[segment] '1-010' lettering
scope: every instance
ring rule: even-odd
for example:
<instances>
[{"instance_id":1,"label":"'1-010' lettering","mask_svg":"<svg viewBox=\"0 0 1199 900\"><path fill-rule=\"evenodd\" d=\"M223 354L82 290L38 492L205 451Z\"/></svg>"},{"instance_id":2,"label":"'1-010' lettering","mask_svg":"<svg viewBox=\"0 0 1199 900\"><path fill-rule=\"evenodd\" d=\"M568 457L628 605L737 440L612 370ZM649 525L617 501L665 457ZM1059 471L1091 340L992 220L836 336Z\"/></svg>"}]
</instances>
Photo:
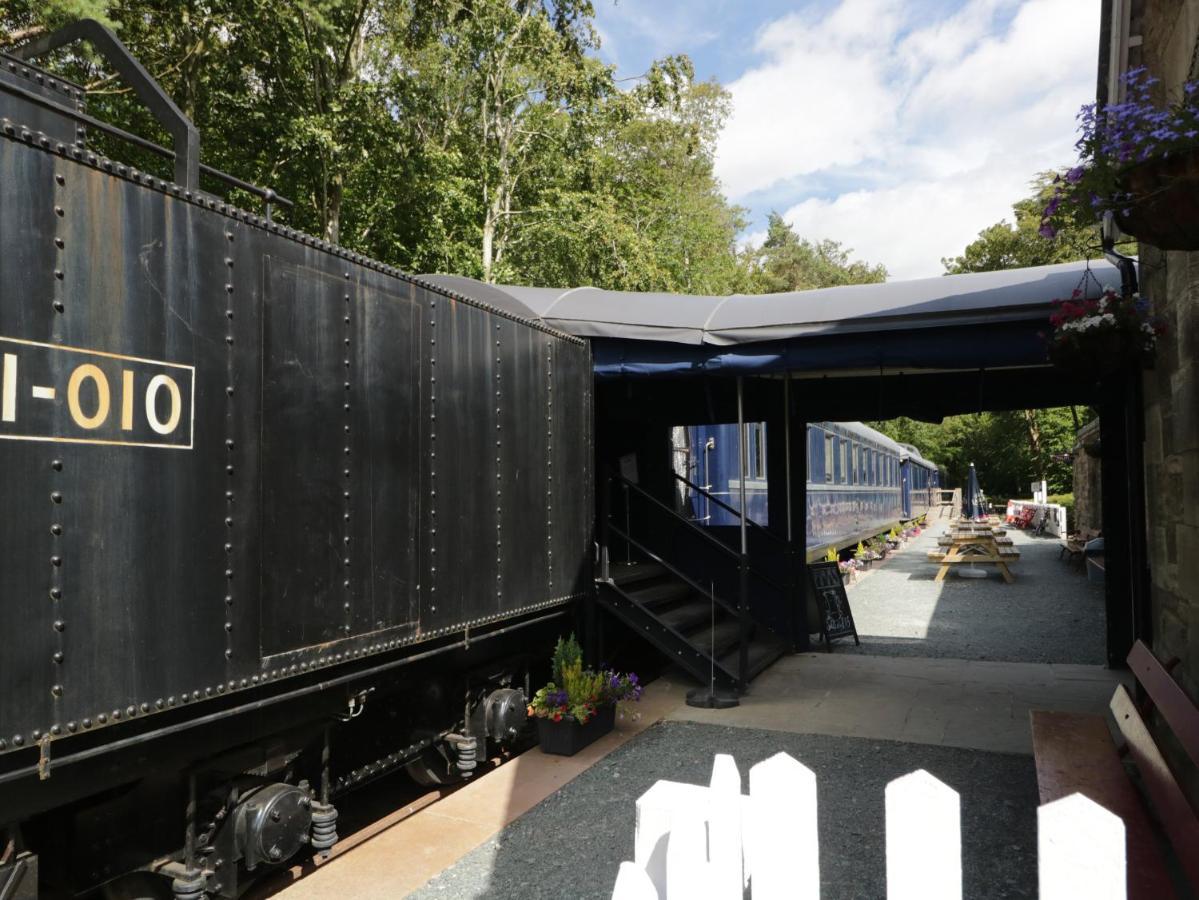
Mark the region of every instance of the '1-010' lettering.
<instances>
[{"instance_id":1,"label":"'1-010' lettering","mask_svg":"<svg viewBox=\"0 0 1199 900\"><path fill-rule=\"evenodd\" d=\"M191 448L194 367L83 349L0 337L0 439L110 444L181 449Z\"/></svg>"},{"instance_id":2,"label":"'1-010' lettering","mask_svg":"<svg viewBox=\"0 0 1199 900\"><path fill-rule=\"evenodd\" d=\"M112 394L107 375L96 365L84 362L73 370L67 383L66 400L71 419L82 429L93 430L101 427L108 421L112 405ZM183 414L182 395L177 381L167 374L156 374L149 379L144 391L143 409L146 423L158 435L170 435L178 428ZM5 352L3 360L3 384L0 390L0 421L17 422L19 371L18 356ZM120 407L120 428L125 431L133 431L136 399L135 372L124 368L121 372ZM57 397L57 388L35 385L30 388L32 399L54 401ZM157 406L159 392L165 390L169 396L168 413L165 418L160 417ZM86 409L82 395L87 384L93 388L90 408Z\"/></svg>"}]
</instances>

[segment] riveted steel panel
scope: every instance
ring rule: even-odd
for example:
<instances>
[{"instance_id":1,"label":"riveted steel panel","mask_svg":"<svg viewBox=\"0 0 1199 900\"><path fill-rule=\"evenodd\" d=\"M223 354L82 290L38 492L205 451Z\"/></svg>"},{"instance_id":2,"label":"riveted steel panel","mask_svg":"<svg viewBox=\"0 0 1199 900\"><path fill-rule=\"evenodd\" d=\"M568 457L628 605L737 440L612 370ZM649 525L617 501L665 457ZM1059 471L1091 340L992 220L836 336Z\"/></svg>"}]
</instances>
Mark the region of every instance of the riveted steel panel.
<instances>
[{"instance_id":1,"label":"riveted steel panel","mask_svg":"<svg viewBox=\"0 0 1199 900\"><path fill-rule=\"evenodd\" d=\"M498 540L496 506L496 460L502 442L493 403L497 359L503 354L501 322L480 309L429 294L430 322L436 323L427 333L430 454L425 492L429 508L426 564L430 589L422 596L421 631L433 631L492 612L498 569Z\"/></svg>"},{"instance_id":2,"label":"riveted steel panel","mask_svg":"<svg viewBox=\"0 0 1199 900\"><path fill-rule=\"evenodd\" d=\"M551 572L554 592L560 596L580 596L592 589L592 522L594 517L591 433L592 416L591 401L592 379L590 355L586 349L556 340L553 344L553 366L548 380L551 390L551 497L552 517L548 526L552 556Z\"/></svg>"},{"instance_id":3,"label":"riveted steel panel","mask_svg":"<svg viewBox=\"0 0 1199 900\"><path fill-rule=\"evenodd\" d=\"M419 622L419 561L421 508L420 469L424 457L431 451L422 439L421 384L422 317L413 286L394 283L364 287L354 340L360 348L356 383L354 436L363 450L359 455L362 478L355 519L362 525L359 542L370 551L369 602L354 606L356 633L388 631L390 639L411 636Z\"/></svg>"},{"instance_id":4,"label":"riveted steel panel","mask_svg":"<svg viewBox=\"0 0 1199 900\"><path fill-rule=\"evenodd\" d=\"M338 275L271 257L265 262L264 279L262 416L267 426L262 431L262 651L266 655L348 636L350 630L343 605L354 586L343 587L355 567L348 548L342 547L344 494L351 489L348 458L343 451L344 407L351 402L349 375L343 365L343 318L353 299L352 283Z\"/></svg>"},{"instance_id":5,"label":"riveted steel panel","mask_svg":"<svg viewBox=\"0 0 1199 900\"><path fill-rule=\"evenodd\" d=\"M496 408L500 414L501 432L505 438L502 448L502 494L496 506L501 510L502 560L502 597L497 596L496 607L528 597L554 593L551 576L547 524L549 517L548 475L551 471L548 374L553 340L546 334L507 322L503 327L505 346L497 389Z\"/></svg>"},{"instance_id":6,"label":"riveted steel panel","mask_svg":"<svg viewBox=\"0 0 1199 900\"><path fill-rule=\"evenodd\" d=\"M590 539L590 358L585 344L425 285L310 238L76 150L59 151L22 140L18 131L0 135L0 368L0 485L8 512L0 521L0 613L9 625L0 636L0 754L28 746L46 733L59 739L373 653L404 652L407 645L568 601L588 586Z\"/></svg>"},{"instance_id":7,"label":"riveted steel panel","mask_svg":"<svg viewBox=\"0 0 1199 900\"><path fill-rule=\"evenodd\" d=\"M76 124L75 120L49 106L35 103L22 96L20 92L26 92L69 110L82 110L83 91L78 85L53 77L10 56L0 53L0 84L11 86L15 89L11 92L0 91L0 118L14 119L30 131L44 134L56 144L72 145L83 139L84 129Z\"/></svg>"}]
</instances>

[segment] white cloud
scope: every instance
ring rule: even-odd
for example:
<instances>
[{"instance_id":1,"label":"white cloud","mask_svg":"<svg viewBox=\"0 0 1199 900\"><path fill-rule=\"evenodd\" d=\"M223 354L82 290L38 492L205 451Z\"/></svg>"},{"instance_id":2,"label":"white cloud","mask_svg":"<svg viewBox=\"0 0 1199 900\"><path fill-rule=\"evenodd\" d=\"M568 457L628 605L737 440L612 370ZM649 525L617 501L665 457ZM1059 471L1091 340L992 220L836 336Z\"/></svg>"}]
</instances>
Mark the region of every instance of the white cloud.
<instances>
[{"instance_id":1,"label":"white cloud","mask_svg":"<svg viewBox=\"0 0 1199 900\"><path fill-rule=\"evenodd\" d=\"M856 182L848 192L803 200L783 213L802 236L835 238L854 248L858 257L887 265L894 278L939 274L941 256L957 255L980 230L1006 216L1036 173L1073 160L1074 116L1079 106L1093 98L1098 40L1098 9L1081 9L1078 0L970 0L953 16L934 22L914 21L916 5L900 0L843 0L821 19L803 11L772 22L758 33L755 49L761 60L729 86L735 108L717 149L717 171L731 199L759 206L787 185Z\"/></svg>"}]
</instances>

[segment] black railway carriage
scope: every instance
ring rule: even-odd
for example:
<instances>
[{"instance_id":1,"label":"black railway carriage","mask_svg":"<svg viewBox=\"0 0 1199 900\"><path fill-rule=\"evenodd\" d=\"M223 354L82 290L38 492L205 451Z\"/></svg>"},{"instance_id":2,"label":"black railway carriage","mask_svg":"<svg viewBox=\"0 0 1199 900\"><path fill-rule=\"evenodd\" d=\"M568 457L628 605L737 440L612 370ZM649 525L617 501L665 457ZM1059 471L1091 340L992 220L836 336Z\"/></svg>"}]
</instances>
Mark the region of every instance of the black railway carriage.
<instances>
[{"instance_id":1,"label":"black railway carriage","mask_svg":"<svg viewBox=\"0 0 1199 900\"><path fill-rule=\"evenodd\" d=\"M529 647L539 655L591 581L591 359L585 342L426 283L226 204L198 189L197 160L177 141L178 183L167 183L94 154L81 141L81 93L18 59L0 57L0 477L6 514L0 524L0 888L36 863L65 873L61 887L73 893L147 866L172 878L177 897L235 896L238 872L333 843L336 790L400 765L431 781L469 772L487 740L507 739L524 721L523 673ZM87 35L119 53L116 41L90 25ZM159 96L160 118L174 108Z\"/></svg>"}]
</instances>

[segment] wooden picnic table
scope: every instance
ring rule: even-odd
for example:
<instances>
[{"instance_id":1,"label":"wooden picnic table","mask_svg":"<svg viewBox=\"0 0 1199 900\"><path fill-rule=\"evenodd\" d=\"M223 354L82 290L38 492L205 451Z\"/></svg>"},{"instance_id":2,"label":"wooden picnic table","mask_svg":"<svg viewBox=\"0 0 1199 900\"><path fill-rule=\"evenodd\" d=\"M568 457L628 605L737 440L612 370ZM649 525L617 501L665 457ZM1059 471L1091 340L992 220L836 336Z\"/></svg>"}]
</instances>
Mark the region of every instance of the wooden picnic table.
<instances>
[{"instance_id":1,"label":"wooden picnic table","mask_svg":"<svg viewBox=\"0 0 1199 900\"><path fill-rule=\"evenodd\" d=\"M942 546L981 541L991 541L1000 546L1013 546L1013 539L1004 535L951 532L937 538L938 544Z\"/></svg>"},{"instance_id":2,"label":"wooden picnic table","mask_svg":"<svg viewBox=\"0 0 1199 900\"><path fill-rule=\"evenodd\" d=\"M1006 583L1013 583L1015 579L1007 565L1020 559L1019 552L1001 544L992 536L950 543L945 551L929 551L928 556L929 561L938 563L940 567L934 579L936 583L944 580L953 565L990 565L996 567Z\"/></svg>"}]
</instances>

